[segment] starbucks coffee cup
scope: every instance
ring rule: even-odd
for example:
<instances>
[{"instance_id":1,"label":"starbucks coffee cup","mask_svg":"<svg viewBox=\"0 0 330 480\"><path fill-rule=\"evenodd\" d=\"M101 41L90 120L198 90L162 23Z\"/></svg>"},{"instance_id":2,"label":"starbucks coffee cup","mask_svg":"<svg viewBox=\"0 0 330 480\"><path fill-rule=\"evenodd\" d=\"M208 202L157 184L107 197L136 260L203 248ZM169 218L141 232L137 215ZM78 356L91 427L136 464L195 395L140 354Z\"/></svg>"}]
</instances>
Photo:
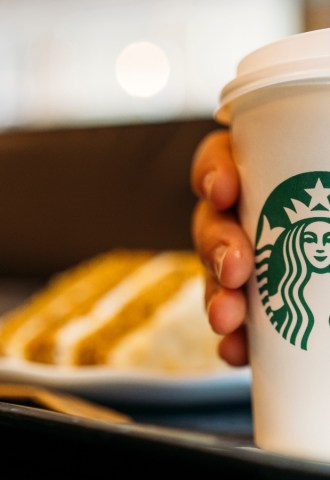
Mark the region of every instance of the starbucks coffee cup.
<instances>
[{"instance_id":1,"label":"starbucks coffee cup","mask_svg":"<svg viewBox=\"0 0 330 480\"><path fill-rule=\"evenodd\" d=\"M222 89L216 117L218 122L229 124L234 158L241 177L241 196L238 207L241 221L252 242L255 253L255 270L247 286L249 309L247 321L252 381L252 398L255 442L257 447L276 453L312 460L330 462L330 125L330 28L294 35L258 49L244 58L238 66L237 76Z\"/></svg>"}]
</instances>

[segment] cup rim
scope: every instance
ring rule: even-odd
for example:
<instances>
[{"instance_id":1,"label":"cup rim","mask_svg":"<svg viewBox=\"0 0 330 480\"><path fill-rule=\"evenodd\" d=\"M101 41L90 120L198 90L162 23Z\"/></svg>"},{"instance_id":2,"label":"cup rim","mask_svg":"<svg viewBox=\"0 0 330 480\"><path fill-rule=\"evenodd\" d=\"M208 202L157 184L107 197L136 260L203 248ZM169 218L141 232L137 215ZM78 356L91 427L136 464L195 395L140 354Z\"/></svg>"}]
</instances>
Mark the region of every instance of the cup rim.
<instances>
[{"instance_id":1,"label":"cup rim","mask_svg":"<svg viewBox=\"0 0 330 480\"><path fill-rule=\"evenodd\" d=\"M289 36L259 48L244 57L238 65L236 77L227 83L220 93L219 105L215 113L215 119L219 122L229 124L231 119L231 105L233 101L250 92L272 86L294 83L330 82L330 28L305 32Z\"/></svg>"}]
</instances>

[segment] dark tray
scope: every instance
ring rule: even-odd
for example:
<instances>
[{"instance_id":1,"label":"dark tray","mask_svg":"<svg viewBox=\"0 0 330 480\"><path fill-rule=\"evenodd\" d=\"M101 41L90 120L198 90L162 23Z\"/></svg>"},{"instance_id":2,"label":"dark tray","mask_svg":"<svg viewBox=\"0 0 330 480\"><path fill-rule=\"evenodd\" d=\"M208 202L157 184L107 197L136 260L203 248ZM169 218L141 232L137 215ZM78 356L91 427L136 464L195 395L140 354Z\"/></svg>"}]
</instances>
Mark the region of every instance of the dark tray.
<instances>
[{"instance_id":1,"label":"dark tray","mask_svg":"<svg viewBox=\"0 0 330 480\"><path fill-rule=\"evenodd\" d=\"M316 479L330 477L330 465L303 461L267 453L256 448L253 443L250 428L250 416L249 406L245 405L221 413L196 411L186 412L131 412L132 423L121 424L87 419L76 416L57 413L32 406L0 402L0 422L2 441L2 469L10 469L11 474L24 474L27 479L32 475L36 478L101 478L119 478L124 474L138 475L142 478L156 478L168 474L177 476L178 472L200 474L205 478L210 472L224 478L239 474L249 478L286 479ZM212 429L212 416L215 421Z\"/></svg>"}]
</instances>

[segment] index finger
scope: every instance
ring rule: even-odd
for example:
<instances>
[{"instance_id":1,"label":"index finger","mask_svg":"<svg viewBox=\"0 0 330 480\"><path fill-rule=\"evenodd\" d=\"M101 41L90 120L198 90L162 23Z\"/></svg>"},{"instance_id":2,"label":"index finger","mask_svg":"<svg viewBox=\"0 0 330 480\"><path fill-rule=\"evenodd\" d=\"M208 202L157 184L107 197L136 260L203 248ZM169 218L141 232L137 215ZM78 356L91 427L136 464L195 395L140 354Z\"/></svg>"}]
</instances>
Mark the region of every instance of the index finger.
<instances>
[{"instance_id":1,"label":"index finger","mask_svg":"<svg viewBox=\"0 0 330 480\"><path fill-rule=\"evenodd\" d=\"M233 160L230 141L230 133L226 130L220 130L212 132L205 137L197 147L193 159L191 169L191 187L196 196L207 199L215 209L220 211L225 210L231 207L237 202L240 189L240 185L238 172Z\"/></svg>"}]
</instances>

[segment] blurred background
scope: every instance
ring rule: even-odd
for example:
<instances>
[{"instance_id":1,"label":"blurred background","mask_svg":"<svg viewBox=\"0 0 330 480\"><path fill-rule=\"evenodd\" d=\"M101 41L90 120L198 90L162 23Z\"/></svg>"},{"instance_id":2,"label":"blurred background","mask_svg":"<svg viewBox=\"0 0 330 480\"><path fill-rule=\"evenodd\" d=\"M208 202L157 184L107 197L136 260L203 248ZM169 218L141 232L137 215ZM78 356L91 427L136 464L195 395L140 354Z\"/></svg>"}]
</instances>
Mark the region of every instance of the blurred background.
<instances>
[{"instance_id":1,"label":"blurred background","mask_svg":"<svg viewBox=\"0 0 330 480\"><path fill-rule=\"evenodd\" d=\"M221 87L234 76L237 63L245 54L262 45L292 33L302 31L305 26L305 2L300 0L203 0L43 0L0 0L0 125L4 128L20 126L47 127L69 125L116 124L212 117Z\"/></svg>"},{"instance_id":2,"label":"blurred background","mask_svg":"<svg viewBox=\"0 0 330 480\"><path fill-rule=\"evenodd\" d=\"M65 268L81 260L113 247L146 248L191 248L190 218L195 201L189 186L190 165L196 145L209 132L218 127L213 119L221 88L235 75L237 64L244 55L265 44L285 36L330 25L330 9L328 1L281 0L63 0L0 0L0 275L43 276Z\"/></svg>"}]
</instances>

